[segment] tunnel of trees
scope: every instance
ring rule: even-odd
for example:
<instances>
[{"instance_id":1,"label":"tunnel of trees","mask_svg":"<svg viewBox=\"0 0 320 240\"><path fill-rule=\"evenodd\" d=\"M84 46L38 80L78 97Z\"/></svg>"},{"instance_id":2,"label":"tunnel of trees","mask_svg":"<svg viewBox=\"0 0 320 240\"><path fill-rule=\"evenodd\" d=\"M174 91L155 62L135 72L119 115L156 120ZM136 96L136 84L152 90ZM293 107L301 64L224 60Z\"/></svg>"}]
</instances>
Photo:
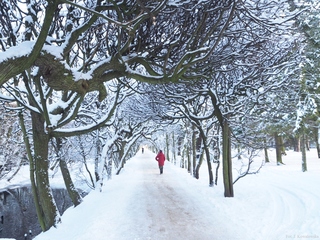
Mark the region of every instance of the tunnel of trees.
<instances>
[{"instance_id":1,"label":"tunnel of trees","mask_svg":"<svg viewBox=\"0 0 320 240\"><path fill-rule=\"evenodd\" d=\"M143 144L153 149L162 148L170 161L176 164L179 155L179 164L193 176L199 178L199 169L204 162L208 170L208 184L212 187L217 184L218 170L221 166L225 197L234 197L233 185L241 178L258 170L250 167L256 152L272 147L276 149L277 163L282 164L281 157L286 147L302 152L302 171L307 171L307 161L305 155L310 143L314 143L319 151L318 141L319 125L318 117L319 55L320 30L319 7L316 1L306 1L282 0L278 1L212 0L197 1L169 0L158 1L138 0L111 1L107 0L39 0L35 1L1 0L0 5L0 80L1 120L0 178L17 175L21 165L29 165L33 196L41 229L45 231L60 222L60 216L53 198L48 171L59 168L63 176L66 187L74 205L81 204L82 199L75 187L69 171L69 166L80 160L85 166L88 160L94 160L94 173L88 172L87 184L93 189L100 189L104 179L120 173L127 160L134 156ZM233 161L246 155L238 175L233 174Z\"/></svg>"}]
</instances>

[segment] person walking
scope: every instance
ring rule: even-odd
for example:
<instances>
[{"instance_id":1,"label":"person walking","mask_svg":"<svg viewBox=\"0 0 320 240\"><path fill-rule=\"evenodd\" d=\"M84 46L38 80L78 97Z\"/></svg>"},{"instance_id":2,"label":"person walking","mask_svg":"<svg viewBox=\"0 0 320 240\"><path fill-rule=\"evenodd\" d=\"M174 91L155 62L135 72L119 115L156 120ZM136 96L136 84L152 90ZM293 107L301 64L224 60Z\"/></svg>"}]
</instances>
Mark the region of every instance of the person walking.
<instances>
[{"instance_id":1,"label":"person walking","mask_svg":"<svg viewBox=\"0 0 320 240\"><path fill-rule=\"evenodd\" d=\"M160 174L163 174L163 168L165 160L165 156L162 151L161 149L155 158L156 161L158 161L158 165L160 170Z\"/></svg>"}]
</instances>

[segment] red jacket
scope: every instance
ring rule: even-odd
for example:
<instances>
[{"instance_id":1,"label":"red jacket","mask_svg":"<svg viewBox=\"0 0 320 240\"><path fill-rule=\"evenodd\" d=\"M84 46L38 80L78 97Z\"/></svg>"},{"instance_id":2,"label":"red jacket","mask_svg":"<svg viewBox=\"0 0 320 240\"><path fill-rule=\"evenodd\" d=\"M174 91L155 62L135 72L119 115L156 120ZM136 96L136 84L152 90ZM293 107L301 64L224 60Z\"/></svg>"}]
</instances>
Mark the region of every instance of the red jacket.
<instances>
[{"instance_id":1,"label":"red jacket","mask_svg":"<svg viewBox=\"0 0 320 240\"><path fill-rule=\"evenodd\" d=\"M158 162L159 167L164 166L165 158L165 156L162 151L160 151L155 158Z\"/></svg>"}]
</instances>

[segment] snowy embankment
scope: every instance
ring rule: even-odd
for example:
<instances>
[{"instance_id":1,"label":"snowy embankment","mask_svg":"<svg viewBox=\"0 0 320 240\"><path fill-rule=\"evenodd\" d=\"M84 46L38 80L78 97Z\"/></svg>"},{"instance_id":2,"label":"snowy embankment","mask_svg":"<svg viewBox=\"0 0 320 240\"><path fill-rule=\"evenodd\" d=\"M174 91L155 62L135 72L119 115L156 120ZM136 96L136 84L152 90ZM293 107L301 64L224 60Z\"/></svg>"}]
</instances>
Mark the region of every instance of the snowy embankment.
<instances>
[{"instance_id":1,"label":"snowy embankment","mask_svg":"<svg viewBox=\"0 0 320 240\"><path fill-rule=\"evenodd\" d=\"M223 189L222 178L220 174L219 185L212 188L208 187L206 165L202 167L200 181L193 178L184 170L166 161L163 175L159 174L156 162L152 153L147 151L143 154L139 153L127 163L121 174L106 182L102 192L94 191L84 198L84 202L77 207L68 209L62 217L62 223L46 232L37 236L35 240L76 240L93 239L97 240L108 239L112 240L149 239L194 239L253 240L320 239L320 161L317 157L316 151L312 149L307 155L308 161L308 172L301 172L301 154L290 151L282 159L286 165L277 166L272 159L274 152L270 153L271 161L262 168L259 174L249 175L239 180L234 186L235 198L223 198Z\"/></svg>"}]
</instances>

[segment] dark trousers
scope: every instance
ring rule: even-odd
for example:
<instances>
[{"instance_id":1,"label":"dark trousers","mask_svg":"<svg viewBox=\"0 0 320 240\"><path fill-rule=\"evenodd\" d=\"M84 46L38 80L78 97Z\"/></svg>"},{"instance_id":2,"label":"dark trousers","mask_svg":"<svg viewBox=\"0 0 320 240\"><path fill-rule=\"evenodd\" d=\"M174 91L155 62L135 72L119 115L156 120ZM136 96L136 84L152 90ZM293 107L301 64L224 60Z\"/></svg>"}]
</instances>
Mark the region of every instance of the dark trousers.
<instances>
[{"instance_id":1,"label":"dark trousers","mask_svg":"<svg viewBox=\"0 0 320 240\"><path fill-rule=\"evenodd\" d=\"M160 172L161 175L163 172L163 166L159 166Z\"/></svg>"}]
</instances>

